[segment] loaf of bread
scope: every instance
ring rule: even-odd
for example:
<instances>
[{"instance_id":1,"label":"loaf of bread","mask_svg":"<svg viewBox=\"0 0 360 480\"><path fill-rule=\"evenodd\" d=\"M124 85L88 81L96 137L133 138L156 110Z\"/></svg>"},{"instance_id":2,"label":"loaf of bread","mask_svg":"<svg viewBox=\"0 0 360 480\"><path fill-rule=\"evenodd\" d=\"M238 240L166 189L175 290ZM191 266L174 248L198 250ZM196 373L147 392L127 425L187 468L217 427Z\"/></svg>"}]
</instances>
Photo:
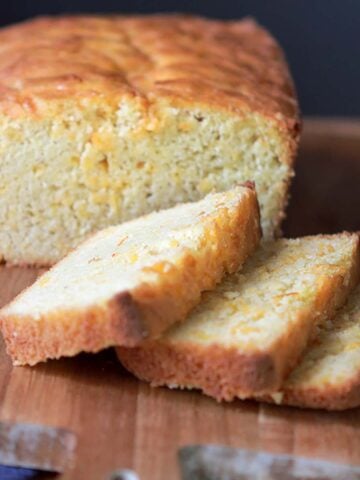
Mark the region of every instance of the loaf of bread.
<instances>
[{"instance_id":1,"label":"loaf of bread","mask_svg":"<svg viewBox=\"0 0 360 480\"><path fill-rule=\"evenodd\" d=\"M155 337L175 322L183 320L190 309L198 303L203 290L212 289L225 273L236 271L260 241L260 225L258 205L255 191L251 185L237 187L225 193L210 194L196 203L183 204L168 210L153 213L115 227L109 227L93 236L41 277L0 312L1 327L7 349L15 364L32 364L51 358L75 354L81 351L96 351L111 345L134 345L147 337Z\"/></svg>"},{"instance_id":2,"label":"loaf of bread","mask_svg":"<svg viewBox=\"0 0 360 480\"><path fill-rule=\"evenodd\" d=\"M284 239L264 244L247 262L241 272L228 277L212 292L205 292L202 301L185 322L174 326L156 341L148 341L135 348L117 348L118 355L124 366L140 378L149 381L154 385L167 385L171 387L197 388L219 400L231 400L235 398L245 398L276 392L295 365L319 326L326 322L342 304L358 279L360 270L359 239L357 235L344 233L332 236L317 236L291 240Z\"/></svg>"},{"instance_id":3,"label":"loaf of bread","mask_svg":"<svg viewBox=\"0 0 360 480\"><path fill-rule=\"evenodd\" d=\"M310 408L322 408L330 410L341 410L360 406L360 286L358 286L348 302L332 321L328 321L322 325L315 340L314 344L309 347L303 359L299 365L291 374L280 391L272 395L270 399L275 403Z\"/></svg>"},{"instance_id":4,"label":"loaf of bread","mask_svg":"<svg viewBox=\"0 0 360 480\"><path fill-rule=\"evenodd\" d=\"M178 15L126 17L111 15L40 18L0 30L0 258L10 263L47 265L55 262L93 232L178 203L198 200L213 191L225 191L239 182L255 180L262 213L262 225L265 236L271 236L278 227L283 214L299 132L298 111L293 85L282 51L270 35L251 20L225 22Z\"/></svg>"}]
</instances>

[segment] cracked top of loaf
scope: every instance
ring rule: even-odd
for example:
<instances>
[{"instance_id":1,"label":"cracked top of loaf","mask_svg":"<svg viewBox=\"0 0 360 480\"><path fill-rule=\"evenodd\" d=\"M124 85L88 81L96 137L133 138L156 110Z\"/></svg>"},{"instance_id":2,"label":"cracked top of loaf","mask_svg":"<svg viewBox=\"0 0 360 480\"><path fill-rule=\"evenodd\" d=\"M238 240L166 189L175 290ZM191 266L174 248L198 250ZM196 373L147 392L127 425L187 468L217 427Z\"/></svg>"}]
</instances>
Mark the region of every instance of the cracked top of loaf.
<instances>
[{"instance_id":1,"label":"cracked top of loaf","mask_svg":"<svg viewBox=\"0 0 360 480\"><path fill-rule=\"evenodd\" d=\"M5 28L0 31L0 111L13 117L21 115L45 115L64 105L66 100L112 104L116 105L125 97L131 97L146 109L164 99L169 100L176 105L198 104L227 110L239 114L250 111L262 114L289 128L297 127L298 109L292 81L282 51L270 34L250 19L238 21L221 21L183 15L127 16L111 15L107 16L75 16L43 17Z\"/></svg>"}]
</instances>

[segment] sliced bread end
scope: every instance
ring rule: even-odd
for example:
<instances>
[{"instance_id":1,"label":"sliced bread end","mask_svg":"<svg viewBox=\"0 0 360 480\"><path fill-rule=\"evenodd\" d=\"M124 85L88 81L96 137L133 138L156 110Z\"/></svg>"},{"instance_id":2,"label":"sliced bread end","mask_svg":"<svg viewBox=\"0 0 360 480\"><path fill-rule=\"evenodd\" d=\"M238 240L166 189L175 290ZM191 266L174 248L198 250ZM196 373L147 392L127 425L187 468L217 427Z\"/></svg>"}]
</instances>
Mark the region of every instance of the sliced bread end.
<instances>
[{"instance_id":1,"label":"sliced bread end","mask_svg":"<svg viewBox=\"0 0 360 480\"><path fill-rule=\"evenodd\" d=\"M261 237L258 203L253 185L247 184L223 193L211 194L199 202L186 204L146 216L121 225L103 230L85 242L41 277L0 312L1 327L8 352L16 364L33 364L51 358L73 355L82 351L94 352L113 345L135 346L145 338L155 338L174 323L183 320L189 311L199 302L202 291L214 288L225 273L237 270L256 247Z\"/></svg>"}]
</instances>

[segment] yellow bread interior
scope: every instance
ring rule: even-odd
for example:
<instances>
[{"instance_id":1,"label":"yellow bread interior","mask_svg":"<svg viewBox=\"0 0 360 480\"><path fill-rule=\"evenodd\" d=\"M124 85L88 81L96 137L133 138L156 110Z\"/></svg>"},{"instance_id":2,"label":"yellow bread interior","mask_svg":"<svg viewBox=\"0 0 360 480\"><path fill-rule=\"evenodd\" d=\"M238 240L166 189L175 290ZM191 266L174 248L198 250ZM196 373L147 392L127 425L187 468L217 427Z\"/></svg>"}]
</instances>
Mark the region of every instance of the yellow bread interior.
<instances>
[{"instance_id":1,"label":"yellow bread interior","mask_svg":"<svg viewBox=\"0 0 360 480\"><path fill-rule=\"evenodd\" d=\"M285 239L265 243L247 262L240 272L227 277L213 292L204 292L202 301L183 324L171 327L159 340L147 343L134 349L118 349L119 355L125 366L138 375L156 385L163 384L200 388L219 399L231 399L237 396L243 398L258 393L277 389L300 357L308 342L314 337L316 326L324 323L344 301L348 291L352 288L359 269L359 241L357 235L341 234L332 236L318 236L289 240Z\"/></svg>"},{"instance_id":2,"label":"yellow bread interior","mask_svg":"<svg viewBox=\"0 0 360 480\"><path fill-rule=\"evenodd\" d=\"M107 228L96 234L45 274L32 286L7 308L3 309L3 313L12 314L31 314L35 316L65 307L77 309L96 302L104 302L110 297L121 291L133 290L141 283L156 282L159 276L165 274L174 266L181 269L184 253L190 251L196 257L204 254L202 247L213 249L212 240L218 241L208 229L215 226L211 225L221 213L221 209L237 209L242 194L246 195L248 189L240 187L225 195L219 194L210 195L202 201L181 205L172 210L166 210L154 213L117 226Z\"/></svg>"},{"instance_id":3,"label":"yellow bread interior","mask_svg":"<svg viewBox=\"0 0 360 480\"><path fill-rule=\"evenodd\" d=\"M187 321L181 325L175 327L166 334L166 341L173 342L194 341L202 345L211 345L221 338L221 344L227 347L241 348L242 351L251 351L270 348L273 343L297 318L300 311L305 313L315 308L318 294L327 278L340 273L344 276L343 281L345 285L349 278L353 252L353 240L351 236L347 237L340 236L327 238L315 237L292 240L283 239L263 245L246 264L240 272L228 277L212 292L204 293L203 300Z\"/></svg>"},{"instance_id":4,"label":"yellow bread interior","mask_svg":"<svg viewBox=\"0 0 360 480\"><path fill-rule=\"evenodd\" d=\"M197 107L178 108L164 102L151 110L144 109L139 102L126 98L118 105L69 104L48 118L13 118L0 117L0 145L1 165L0 188L0 253L3 259L13 263L53 264L93 232L185 201L196 201L210 192L227 190L239 182L253 180L256 184L262 215L262 225L265 236L272 235L281 218L289 179L293 169L283 160L289 157L287 140L272 121L255 114L248 113L243 118L213 109Z\"/></svg>"}]
</instances>

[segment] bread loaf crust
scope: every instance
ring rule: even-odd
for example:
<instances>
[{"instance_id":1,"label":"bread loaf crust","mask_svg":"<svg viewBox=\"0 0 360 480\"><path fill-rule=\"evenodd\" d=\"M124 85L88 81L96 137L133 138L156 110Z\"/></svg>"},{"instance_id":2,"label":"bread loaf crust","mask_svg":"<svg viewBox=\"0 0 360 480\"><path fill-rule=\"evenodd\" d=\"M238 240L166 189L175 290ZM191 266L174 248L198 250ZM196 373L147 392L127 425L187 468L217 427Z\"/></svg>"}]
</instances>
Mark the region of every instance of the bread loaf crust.
<instances>
[{"instance_id":1,"label":"bread loaf crust","mask_svg":"<svg viewBox=\"0 0 360 480\"><path fill-rule=\"evenodd\" d=\"M268 32L253 20L221 21L180 14L166 15L143 16L83 16L41 17L0 30L0 112L12 118L30 116L35 120L58 115L71 104L84 106L90 104L106 108L106 115L110 115L111 109L115 112L124 98L131 100L142 110L144 130L157 128L154 116L163 101L178 107L193 107L197 105L214 109L224 110L241 117L251 112L264 116L276 124L288 142L287 152L280 161L292 165L297 149L301 125L295 88L282 49Z\"/></svg>"},{"instance_id":2,"label":"bread loaf crust","mask_svg":"<svg viewBox=\"0 0 360 480\"><path fill-rule=\"evenodd\" d=\"M249 179L256 182L261 209L264 237L271 238L277 233L284 214L300 130L298 106L293 83L281 49L271 35L252 20L222 21L183 15L124 16L80 16L42 17L0 30L0 259L15 265L53 265L94 232L179 203L197 200L214 191L223 191Z\"/></svg>"},{"instance_id":3,"label":"bread loaf crust","mask_svg":"<svg viewBox=\"0 0 360 480\"><path fill-rule=\"evenodd\" d=\"M252 19L237 21L218 21L192 16L175 14L171 15L129 16L77 16L43 17L5 28L0 31L0 104L2 112L11 116L26 115L40 116L54 114L53 108L62 108L63 101L108 103L115 106L124 95L138 100L148 112L153 104L165 98L188 104L201 103L230 111L240 116L245 111L259 112L279 123L295 137L298 132L298 109L293 84L281 49L272 37ZM146 120L151 121L151 114Z\"/></svg>"}]
</instances>

